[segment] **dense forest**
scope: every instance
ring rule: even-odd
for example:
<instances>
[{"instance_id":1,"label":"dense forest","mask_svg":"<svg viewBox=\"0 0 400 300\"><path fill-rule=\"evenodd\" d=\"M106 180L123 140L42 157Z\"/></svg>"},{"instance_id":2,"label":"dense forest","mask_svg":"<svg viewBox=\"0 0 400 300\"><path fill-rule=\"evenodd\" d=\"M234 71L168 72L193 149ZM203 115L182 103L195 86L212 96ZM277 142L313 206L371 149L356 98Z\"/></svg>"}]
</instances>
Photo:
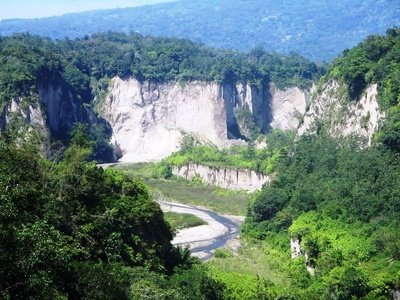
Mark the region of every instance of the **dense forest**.
<instances>
[{"instance_id":1,"label":"dense forest","mask_svg":"<svg viewBox=\"0 0 400 300\"><path fill-rule=\"evenodd\" d=\"M219 299L223 287L208 276L205 269L195 260L190 257L188 250L172 247L171 242L173 234L158 205L152 198L146 186L112 169L103 170L88 160L92 150L89 140L85 138L81 131L77 130L73 135L70 147L56 161L43 159L36 148L29 144L17 145L11 141L7 133L2 134L0 141L0 266L0 298L5 299L136 299L200 299Z\"/></svg>"},{"instance_id":2,"label":"dense forest","mask_svg":"<svg viewBox=\"0 0 400 300\"><path fill-rule=\"evenodd\" d=\"M184 81L195 80L229 82L246 81L256 84L272 81L279 87L293 86L308 87L323 71L313 63L297 55L285 56L266 52L261 48L256 48L248 53L220 50L205 47L186 40L144 37L138 34L132 34L128 35L112 32L73 40L65 39L54 42L49 39L23 34L0 38L0 60L1 64L0 75L0 104L9 101L11 97L22 96L28 97L34 93L40 81L52 80L56 74L61 76L78 98L85 102L90 102L93 98L93 85L101 90L107 83L107 79L116 76L124 77L133 76L140 80L147 80L157 82L164 82L173 80Z\"/></svg>"},{"instance_id":3,"label":"dense forest","mask_svg":"<svg viewBox=\"0 0 400 300\"><path fill-rule=\"evenodd\" d=\"M128 33L133 32L154 36L186 38L203 43L209 46L227 49L249 50L260 45L269 51L284 53L298 53L316 61L330 60L346 48L350 48L371 34L384 33L387 28L400 24L400 6L397 0L347 0L329 1L309 0L305 1L289 0L285 1L263 0L183 0L149 6L70 14L58 17L29 20L4 20L0 22L0 35L10 35L17 32L27 32L60 40L65 37L74 38L110 30Z\"/></svg>"},{"instance_id":4,"label":"dense forest","mask_svg":"<svg viewBox=\"0 0 400 300\"><path fill-rule=\"evenodd\" d=\"M192 161L252 168L266 173L276 172L276 181L253 195L242 232L243 238L267 242L272 249L268 254L281 253L286 258L279 262L291 272L291 280L284 286L259 278L249 282L240 277L233 278L223 273L210 275L209 270L189 255L189 251L171 246L173 233L147 187L115 170L98 168L93 160L107 145L106 133L84 124L78 125L66 135L69 147L44 158L36 146L19 138L18 127L2 128L0 142L0 297L7 299L220 299L388 299L400 286L400 235L399 231L400 201L400 112L399 105L400 29L390 29L385 36L372 36L334 61L331 69L320 81L339 80L346 87L349 101L356 101L369 83L378 83L380 107L388 113L370 147L355 137L332 139L322 125L317 135L306 135L294 138L293 134L275 131L267 139L268 148L260 150L252 145L224 150L199 145L189 139L184 142L182 150L166 160L166 165ZM2 108L15 98L22 97L27 104L37 104L39 83L55 80L63 83L82 106L92 108L94 99L106 91L109 78L131 76L156 82L198 80L225 82L248 81L254 84L274 83L279 87L293 86L308 87L324 72L313 63L297 55L283 56L257 48L247 53L212 49L184 40L146 37L136 34L105 33L73 40L65 39L57 41L24 34L0 38L0 104ZM301 241L302 257L290 261L290 238ZM238 284L247 285L240 296L234 288Z\"/></svg>"},{"instance_id":5,"label":"dense forest","mask_svg":"<svg viewBox=\"0 0 400 300\"><path fill-rule=\"evenodd\" d=\"M349 101L357 101L357 97L369 83L379 83L379 103L388 113L388 117L380 128L371 147L367 147L362 140L352 137L344 139L334 139L328 136L323 126L318 135L302 136L294 143L287 156L282 157L277 167L277 180L270 186L264 187L262 191L254 196L243 231L246 236L268 241L281 251L287 251L290 242L284 237L300 240L303 253L308 256L297 259L314 270L315 276L296 274L297 278L293 285L291 294L297 299L349 299L353 298L374 299L386 299L392 297L392 291L399 288L400 280L400 238L399 234L400 198L398 187L400 183L399 136L398 116L399 93L396 89L399 68L400 30L394 29L388 31L387 36L372 36L352 50L346 51L335 61L331 70L324 80L335 78L348 85Z\"/></svg>"},{"instance_id":6,"label":"dense forest","mask_svg":"<svg viewBox=\"0 0 400 300\"><path fill-rule=\"evenodd\" d=\"M76 122L87 123L87 133L95 144L94 158L99 161L113 161L112 147L108 142L112 131L105 121L95 117L95 100L100 100L107 92L110 79L116 76L125 78L133 76L139 80L155 82L178 81L182 82L195 80L233 83L243 81L256 85L273 83L280 88L291 86L308 87L325 71L313 63L297 55L284 56L267 52L261 48L254 49L248 53L220 50L205 47L186 40L144 37L138 34L105 33L73 40L67 39L56 41L27 34L19 34L9 37L0 38L0 109L2 113L12 99L22 99L23 106L39 104L39 87L57 84L62 87L66 94L72 95L80 117ZM68 145L69 133L74 129L71 125L50 134L53 139ZM16 122L9 122L6 126L16 128L18 133L23 125L17 118ZM0 117L0 127L5 127L3 120Z\"/></svg>"}]
</instances>

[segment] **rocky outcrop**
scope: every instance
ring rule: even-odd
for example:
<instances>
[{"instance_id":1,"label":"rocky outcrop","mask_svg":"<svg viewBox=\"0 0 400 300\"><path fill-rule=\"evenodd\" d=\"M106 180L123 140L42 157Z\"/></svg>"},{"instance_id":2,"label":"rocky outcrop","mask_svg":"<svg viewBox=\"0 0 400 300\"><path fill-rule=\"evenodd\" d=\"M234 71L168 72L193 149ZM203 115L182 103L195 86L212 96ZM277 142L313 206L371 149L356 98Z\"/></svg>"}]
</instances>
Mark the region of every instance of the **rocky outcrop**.
<instances>
[{"instance_id":1,"label":"rocky outcrop","mask_svg":"<svg viewBox=\"0 0 400 300\"><path fill-rule=\"evenodd\" d=\"M194 135L198 140L220 147L228 146L235 140L245 140L249 134L239 119L244 116L250 119L259 130L265 133L272 128L293 129L297 128L299 116L305 113L306 97L302 91L296 88L280 91L272 86L259 87L245 83L231 84L224 84L194 81L185 83L175 82L160 83L140 82L132 78L124 80L118 77L113 79L110 85L108 94L100 109L100 113L111 125L113 129L113 142L119 145L122 155L121 161L131 162L159 160L180 149L182 138L185 134Z\"/></svg>"},{"instance_id":2,"label":"rocky outcrop","mask_svg":"<svg viewBox=\"0 0 400 300\"><path fill-rule=\"evenodd\" d=\"M291 258L294 259L302 255L300 240L299 238L294 238L292 237L290 241L291 249Z\"/></svg>"},{"instance_id":3,"label":"rocky outcrop","mask_svg":"<svg viewBox=\"0 0 400 300\"><path fill-rule=\"evenodd\" d=\"M261 189L264 184L270 184L273 179L273 176L267 176L252 170L222 167L213 167L196 164L188 164L180 167L174 167L172 172L175 176L179 176L189 180L195 178L199 178L204 183L228 189L237 190L246 190L252 192Z\"/></svg>"},{"instance_id":4,"label":"rocky outcrop","mask_svg":"<svg viewBox=\"0 0 400 300\"><path fill-rule=\"evenodd\" d=\"M69 89L64 84L60 83L57 80L52 83L48 83L39 85L38 92L40 100L39 105L45 113L44 116L47 125L53 137L59 139L59 138L64 139L73 128L77 122L87 122L90 112L83 107L81 103L79 103Z\"/></svg>"},{"instance_id":5,"label":"rocky outcrop","mask_svg":"<svg viewBox=\"0 0 400 300\"><path fill-rule=\"evenodd\" d=\"M47 137L55 138L66 137L76 122L81 122L87 119L89 112L84 109L82 105L77 102L73 96L64 85L55 80L53 83L40 84L37 90L36 101L29 101L21 97L12 99L9 103L4 106L2 116L0 120L1 129L3 130L7 127L14 121L22 121L26 127L39 129L42 133L46 133Z\"/></svg>"},{"instance_id":6,"label":"rocky outcrop","mask_svg":"<svg viewBox=\"0 0 400 300\"><path fill-rule=\"evenodd\" d=\"M304 256L305 261L307 270L311 276L314 276L316 271L315 267L311 264L309 257L307 252L302 250L301 245L301 239L297 237L291 237L290 243L291 251L291 259L295 259L299 257Z\"/></svg>"},{"instance_id":7,"label":"rocky outcrop","mask_svg":"<svg viewBox=\"0 0 400 300\"><path fill-rule=\"evenodd\" d=\"M13 99L4 105L0 115L0 134L7 128L17 129L19 133L19 139L23 139L27 141L33 142L32 138L35 138L35 143L39 143L42 147L43 153L48 152L51 141L59 141L67 145L69 138L69 133L73 130L76 123L84 123L90 126L95 126L101 123L104 128L111 130L104 120L99 118L76 97L62 78L54 78L52 80L38 84L36 92L31 94L29 98L17 97Z\"/></svg>"},{"instance_id":8,"label":"rocky outcrop","mask_svg":"<svg viewBox=\"0 0 400 300\"><path fill-rule=\"evenodd\" d=\"M330 134L335 137L343 137L351 135L356 135L367 139L370 144L373 134L377 129L380 121L385 115L379 108L377 100L377 85L373 84L367 87L360 99L357 101L351 101L346 98L346 88L335 81L331 81L323 86L321 92L316 95L311 102L310 108L304 116L303 121L297 132L301 135L305 133L312 133L317 132L320 126L327 128Z\"/></svg>"},{"instance_id":9,"label":"rocky outcrop","mask_svg":"<svg viewBox=\"0 0 400 300\"><path fill-rule=\"evenodd\" d=\"M20 98L14 98L9 104L5 105L3 109L2 116L0 119L0 128L4 129L11 123L16 119L21 119L25 124L29 124L34 127L38 127L44 130L46 128L44 119L42 111L40 105L35 105L30 104L24 105L22 103L23 100Z\"/></svg>"},{"instance_id":10,"label":"rocky outcrop","mask_svg":"<svg viewBox=\"0 0 400 300\"><path fill-rule=\"evenodd\" d=\"M280 90L273 86L271 88L271 113L272 117L271 128L276 128L286 130L292 130L297 129L303 116L306 112L308 93L296 87L289 88L285 90Z\"/></svg>"}]
</instances>

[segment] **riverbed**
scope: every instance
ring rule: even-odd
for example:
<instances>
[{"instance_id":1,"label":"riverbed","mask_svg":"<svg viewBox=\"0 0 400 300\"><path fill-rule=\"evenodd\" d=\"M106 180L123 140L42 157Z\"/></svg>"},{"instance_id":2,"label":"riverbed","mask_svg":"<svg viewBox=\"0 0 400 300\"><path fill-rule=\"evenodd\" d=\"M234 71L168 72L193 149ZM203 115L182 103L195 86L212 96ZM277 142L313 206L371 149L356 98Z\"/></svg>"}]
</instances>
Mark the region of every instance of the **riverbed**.
<instances>
[{"instance_id":1,"label":"riverbed","mask_svg":"<svg viewBox=\"0 0 400 300\"><path fill-rule=\"evenodd\" d=\"M208 224L184 229L178 231L172 242L175 245L189 248L193 256L197 257L202 261L206 261L212 258L215 250L224 247L229 247L231 250L236 251L240 244L239 240L240 226L244 221L244 217L223 215L207 209L205 208L177 203L167 202L159 202L161 209L165 212L185 213L194 215L202 219Z\"/></svg>"}]
</instances>

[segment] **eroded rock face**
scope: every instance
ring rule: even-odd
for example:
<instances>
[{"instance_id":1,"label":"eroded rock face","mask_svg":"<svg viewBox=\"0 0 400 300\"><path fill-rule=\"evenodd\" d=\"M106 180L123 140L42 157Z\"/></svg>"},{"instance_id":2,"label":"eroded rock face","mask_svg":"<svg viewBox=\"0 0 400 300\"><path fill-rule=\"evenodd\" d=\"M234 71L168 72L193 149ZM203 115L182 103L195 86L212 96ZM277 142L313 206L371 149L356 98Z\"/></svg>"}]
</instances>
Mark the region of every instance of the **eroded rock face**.
<instances>
[{"instance_id":1,"label":"eroded rock face","mask_svg":"<svg viewBox=\"0 0 400 300\"><path fill-rule=\"evenodd\" d=\"M302 255L301 245L300 240L299 238L291 238L290 242L291 248L291 258L294 259Z\"/></svg>"},{"instance_id":2,"label":"eroded rock face","mask_svg":"<svg viewBox=\"0 0 400 300\"><path fill-rule=\"evenodd\" d=\"M64 85L54 82L54 84L41 85L38 90L40 99L39 105L45 113L44 117L45 117L48 127L53 137L59 138L67 135L70 130L72 130L75 123L84 121L87 116L87 112L74 98L72 94Z\"/></svg>"},{"instance_id":3,"label":"eroded rock face","mask_svg":"<svg viewBox=\"0 0 400 300\"><path fill-rule=\"evenodd\" d=\"M280 90L273 86L271 88L271 109L272 121L270 125L273 129L293 130L298 128L301 119L305 113L307 104L308 93L296 87L289 88L285 90Z\"/></svg>"},{"instance_id":4,"label":"eroded rock face","mask_svg":"<svg viewBox=\"0 0 400 300\"><path fill-rule=\"evenodd\" d=\"M204 183L228 189L237 190L246 190L252 192L261 189L264 184L270 184L273 179L273 175L267 176L252 170L222 167L220 168L207 166L196 164L188 164L181 167L174 167L172 172L175 176L179 176L189 180L195 177L201 179Z\"/></svg>"},{"instance_id":5,"label":"eroded rock face","mask_svg":"<svg viewBox=\"0 0 400 300\"><path fill-rule=\"evenodd\" d=\"M370 144L373 135L378 128L379 122L385 115L379 108L377 97L378 93L376 84L368 86L361 97L358 101L349 102L349 100L343 100L343 89L337 81L332 81L324 85L321 92L312 101L309 109L305 115L304 120L298 131L300 135L307 133L315 133L318 129L318 124L322 124L327 127L330 133L334 137L343 137L351 135L355 135L366 138Z\"/></svg>"},{"instance_id":6,"label":"eroded rock face","mask_svg":"<svg viewBox=\"0 0 400 300\"><path fill-rule=\"evenodd\" d=\"M159 84L148 82L140 82L132 78L123 80L117 77L112 80L109 89L109 93L100 110L102 115L111 125L113 129L113 142L119 145L122 155L121 161L129 162L152 161L160 160L180 149L183 134L191 134L201 141L212 144L220 148L231 145L232 141L245 140L249 134L238 121L238 111L247 111L259 130L265 133L272 128L293 129L297 128L298 122L298 116L304 114L306 105L306 95L295 87L284 92L279 91L273 87L256 87L243 82L235 85L203 82L196 81L184 83L174 82ZM275 118L272 112L276 112Z\"/></svg>"},{"instance_id":7,"label":"eroded rock face","mask_svg":"<svg viewBox=\"0 0 400 300\"><path fill-rule=\"evenodd\" d=\"M76 123L85 123L90 125L94 125L104 121L99 119L77 99L60 78L56 78L52 81L38 84L37 90L30 100L19 97L13 99L3 107L3 110L0 115L0 133L7 128L11 127L20 129L21 137L25 134L34 131L40 134L42 139L39 141L45 153L50 141L59 140L65 143L69 138L69 134L74 127Z\"/></svg>"},{"instance_id":8,"label":"eroded rock face","mask_svg":"<svg viewBox=\"0 0 400 300\"><path fill-rule=\"evenodd\" d=\"M27 124L44 129L45 127L45 120L40 105L34 106L31 104L27 105L23 105L22 102L23 100L20 98L14 98L9 104L4 107L2 115L0 119L1 129L5 129L7 125L11 122L13 118L20 118Z\"/></svg>"}]
</instances>

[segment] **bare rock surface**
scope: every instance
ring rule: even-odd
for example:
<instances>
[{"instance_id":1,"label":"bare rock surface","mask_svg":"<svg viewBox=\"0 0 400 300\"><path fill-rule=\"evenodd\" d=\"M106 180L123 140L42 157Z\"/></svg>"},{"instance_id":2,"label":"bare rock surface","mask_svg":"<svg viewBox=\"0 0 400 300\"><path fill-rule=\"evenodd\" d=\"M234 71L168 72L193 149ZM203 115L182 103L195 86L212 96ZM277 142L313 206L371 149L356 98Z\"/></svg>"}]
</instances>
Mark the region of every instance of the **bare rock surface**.
<instances>
[{"instance_id":1,"label":"bare rock surface","mask_svg":"<svg viewBox=\"0 0 400 300\"><path fill-rule=\"evenodd\" d=\"M189 134L201 141L221 148L226 147L246 138L249 133L240 116L251 114L253 123L263 132L268 132L271 128L296 129L299 123L299 117L305 113L306 101L306 94L298 88L290 88L284 91L280 91L273 86L255 86L247 83L229 84L196 81L186 82L170 82L164 83L140 82L134 78L122 79L117 77L112 79L107 96L99 110L102 116L110 123L113 130L113 142L118 145L122 153L121 161L132 162L157 161L180 149L183 136Z\"/></svg>"},{"instance_id":2,"label":"bare rock surface","mask_svg":"<svg viewBox=\"0 0 400 300\"><path fill-rule=\"evenodd\" d=\"M299 135L306 133L312 133L316 131L319 123L327 126L330 134L334 137L345 137L351 135L355 135L366 138L370 144L373 135L378 128L380 120L384 118L385 114L379 109L379 105L377 101L378 92L376 83L368 86L358 101L350 101L344 97L345 90L337 81L331 81L323 86L321 92L317 94L312 101L309 109L305 115L302 123L298 131Z\"/></svg>"}]
</instances>

